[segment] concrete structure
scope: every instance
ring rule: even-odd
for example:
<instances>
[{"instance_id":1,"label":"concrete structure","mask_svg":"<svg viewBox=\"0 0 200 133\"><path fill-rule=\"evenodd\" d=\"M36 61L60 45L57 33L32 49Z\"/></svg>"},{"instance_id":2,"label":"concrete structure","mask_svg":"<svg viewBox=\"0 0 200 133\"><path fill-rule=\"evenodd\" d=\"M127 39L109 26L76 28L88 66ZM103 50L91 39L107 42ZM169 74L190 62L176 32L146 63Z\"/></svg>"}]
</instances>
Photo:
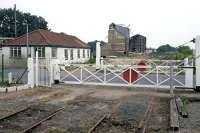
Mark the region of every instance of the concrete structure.
<instances>
[{"instance_id":1,"label":"concrete structure","mask_svg":"<svg viewBox=\"0 0 200 133\"><path fill-rule=\"evenodd\" d=\"M197 36L195 40L195 63L196 67L195 65L196 69L196 90L199 91L200 91L200 36Z\"/></svg>"},{"instance_id":2,"label":"concrete structure","mask_svg":"<svg viewBox=\"0 0 200 133\"><path fill-rule=\"evenodd\" d=\"M112 51L117 52L126 52L128 51L129 37L129 28L119 25L113 23L109 25L108 38L108 46L106 47L111 48Z\"/></svg>"},{"instance_id":3,"label":"concrete structure","mask_svg":"<svg viewBox=\"0 0 200 133\"><path fill-rule=\"evenodd\" d=\"M141 53L145 52L146 48L146 37L138 34L136 35L135 35L130 38L129 45L129 51L134 52L143 52Z\"/></svg>"},{"instance_id":4,"label":"concrete structure","mask_svg":"<svg viewBox=\"0 0 200 133\"><path fill-rule=\"evenodd\" d=\"M71 35L69 35L62 33L57 33L39 29L29 33L28 36L28 45L29 47L27 51L27 45L26 34L16 38L14 40L10 40L2 44L2 52L5 56L3 57L5 57L4 62L5 60L5 67L26 67L27 65L27 56L28 54L32 56L32 57L36 57L35 56L36 51L38 51L39 59L41 61L46 58L50 58L58 60L63 63L83 63L89 60L90 56L90 49L88 45L76 37Z\"/></svg>"},{"instance_id":5,"label":"concrete structure","mask_svg":"<svg viewBox=\"0 0 200 133\"><path fill-rule=\"evenodd\" d=\"M101 51L100 42L97 42L96 45L96 69L100 69L101 61L100 63L101 55Z\"/></svg>"},{"instance_id":6,"label":"concrete structure","mask_svg":"<svg viewBox=\"0 0 200 133\"><path fill-rule=\"evenodd\" d=\"M189 68L190 66L191 67L189 64L189 62L188 58L185 58L184 61L184 66L187 67L188 67L188 68L184 68L185 70L185 87L191 88L195 87L193 85L193 68Z\"/></svg>"}]
</instances>

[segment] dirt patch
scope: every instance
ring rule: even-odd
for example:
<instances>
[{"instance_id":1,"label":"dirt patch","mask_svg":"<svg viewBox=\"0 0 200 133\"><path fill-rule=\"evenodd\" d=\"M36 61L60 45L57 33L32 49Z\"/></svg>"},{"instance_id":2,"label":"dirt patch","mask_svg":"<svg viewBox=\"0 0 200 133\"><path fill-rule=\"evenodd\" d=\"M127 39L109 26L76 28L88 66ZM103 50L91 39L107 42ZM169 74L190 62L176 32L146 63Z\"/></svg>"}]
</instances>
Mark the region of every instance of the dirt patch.
<instances>
[{"instance_id":1,"label":"dirt patch","mask_svg":"<svg viewBox=\"0 0 200 133\"><path fill-rule=\"evenodd\" d=\"M142 118L148 106L149 102L149 97L154 97L159 100L155 103L156 107L153 114L153 118L156 119L154 123L157 125L161 124L161 125L158 131L165 131L166 126L164 123L164 121L168 114L168 112L164 112L164 109L168 111L168 107L164 99L168 98L170 94L164 93L159 93L154 90L132 88L122 89L116 87L90 86L80 86L61 85L57 86L53 86L51 89L47 88L38 88L34 90L27 90L21 93L14 93L6 95L1 97L0 108L2 110L0 113L0 117L5 115L7 112L14 111L21 108L21 107L33 104L47 104L47 110L52 110L52 106L62 107L65 106L66 108L61 112L38 127L32 131L37 133L44 132L54 132L54 131L74 133L81 132L88 132L90 128L94 126L97 121L103 116L111 112L109 119L105 119L103 122L94 132L135 132L137 128L139 122ZM153 124L152 127L153 131L157 130ZM159 116L155 116L157 112Z\"/></svg>"},{"instance_id":2,"label":"dirt patch","mask_svg":"<svg viewBox=\"0 0 200 133\"><path fill-rule=\"evenodd\" d=\"M136 95L135 96L139 95L144 96L148 96L163 97L170 97L170 94L164 93L155 92L153 91L154 92L147 90L149 91L136 91L132 90L132 91L125 89L120 89L122 90L116 89L117 90L112 89L112 90L101 89L97 89L94 93L90 95L91 97L103 99L111 99L113 100L122 98L123 97L132 96Z\"/></svg>"}]
</instances>

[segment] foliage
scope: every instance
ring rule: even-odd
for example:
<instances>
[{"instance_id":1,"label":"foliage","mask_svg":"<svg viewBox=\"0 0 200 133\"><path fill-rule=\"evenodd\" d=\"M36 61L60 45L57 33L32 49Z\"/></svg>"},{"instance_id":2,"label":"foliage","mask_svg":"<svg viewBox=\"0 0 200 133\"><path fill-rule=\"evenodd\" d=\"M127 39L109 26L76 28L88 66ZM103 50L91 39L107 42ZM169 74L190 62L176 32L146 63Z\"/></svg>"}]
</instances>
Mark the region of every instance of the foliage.
<instances>
[{"instance_id":1,"label":"foliage","mask_svg":"<svg viewBox=\"0 0 200 133\"><path fill-rule=\"evenodd\" d=\"M10 87L11 85L11 83L10 85L8 81L4 81L6 82L0 82L0 87Z\"/></svg>"},{"instance_id":2,"label":"foliage","mask_svg":"<svg viewBox=\"0 0 200 133\"><path fill-rule=\"evenodd\" d=\"M44 18L40 16L32 15L29 13L24 13L18 10L16 10L16 18L17 32L17 36L21 36L22 34L26 33L26 23L28 23L29 28L29 32L30 32L37 29L43 29L48 30L47 22ZM15 21L14 14L14 9L8 8L10 9L0 9L0 37L14 37L15 35L15 26L14 19Z\"/></svg>"},{"instance_id":3,"label":"foliage","mask_svg":"<svg viewBox=\"0 0 200 133\"><path fill-rule=\"evenodd\" d=\"M96 50L96 46L97 40L89 42L88 43L89 47L90 45L91 52L97 51Z\"/></svg>"},{"instance_id":4,"label":"foliage","mask_svg":"<svg viewBox=\"0 0 200 133\"><path fill-rule=\"evenodd\" d=\"M96 62L96 58L90 58L87 63L88 64L89 63L90 64L94 64Z\"/></svg>"},{"instance_id":5,"label":"foliage","mask_svg":"<svg viewBox=\"0 0 200 133\"><path fill-rule=\"evenodd\" d=\"M168 44L164 45L160 45L162 46L158 47L157 52L160 53L165 53L176 52L176 48L171 46Z\"/></svg>"},{"instance_id":6,"label":"foliage","mask_svg":"<svg viewBox=\"0 0 200 133\"><path fill-rule=\"evenodd\" d=\"M157 50L157 52L152 54L153 57L161 59L170 59L181 60L187 57L190 58L192 57L193 53L192 49L188 46L181 46L177 48L173 47L168 44L164 45L161 45Z\"/></svg>"},{"instance_id":7,"label":"foliage","mask_svg":"<svg viewBox=\"0 0 200 133\"><path fill-rule=\"evenodd\" d=\"M188 46L181 46L177 48L177 54L178 58L177 56L178 59L183 59L187 57L192 56L193 52L191 48Z\"/></svg>"},{"instance_id":8,"label":"foliage","mask_svg":"<svg viewBox=\"0 0 200 133\"><path fill-rule=\"evenodd\" d=\"M189 103L189 101L188 97L184 96L181 96L180 98L183 103L184 106Z\"/></svg>"}]
</instances>

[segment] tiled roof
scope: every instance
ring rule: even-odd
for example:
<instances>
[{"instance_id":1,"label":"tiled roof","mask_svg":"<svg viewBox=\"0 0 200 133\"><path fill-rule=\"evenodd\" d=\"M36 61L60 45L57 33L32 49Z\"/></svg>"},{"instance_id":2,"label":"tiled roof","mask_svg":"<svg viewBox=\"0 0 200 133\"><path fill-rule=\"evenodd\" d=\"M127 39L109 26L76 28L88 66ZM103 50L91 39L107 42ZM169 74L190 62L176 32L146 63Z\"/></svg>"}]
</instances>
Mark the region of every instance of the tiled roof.
<instances>
[{"instance_id":1,"label":"tiled roof","mask_svg":"<svg viewBox=\"0 0 200 133\"><path fill-rule=\"evenodd\" d=\"M63 33L57 33L45 30L40 29L38 30L33 31L29 33L28 34L28 44L31 46L44 46L61 47L78 48L88 48L89 46L84 42L78 38L74 36L65 34ZM21 36L14 39L15 40L10 40L4 43L3 46L9 46L13 45L22 46L26 45L27 39L27 35L25 34Z\"/></svg>"}]
</instances>

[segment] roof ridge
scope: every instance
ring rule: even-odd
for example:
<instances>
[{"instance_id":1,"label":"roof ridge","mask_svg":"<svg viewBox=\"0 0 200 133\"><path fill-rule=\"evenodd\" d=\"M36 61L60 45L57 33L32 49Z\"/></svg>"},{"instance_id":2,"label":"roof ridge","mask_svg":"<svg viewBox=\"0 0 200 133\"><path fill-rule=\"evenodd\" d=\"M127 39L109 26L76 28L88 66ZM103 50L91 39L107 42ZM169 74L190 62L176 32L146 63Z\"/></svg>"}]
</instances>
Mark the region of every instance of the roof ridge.
<instances>
[{"instance_id":1,"label":"roof ridge","mask_svg":"<svg viewBox=\"0 0 200 133\"><path fill-rule=\"evenodd\" d=\"M50 42L48 38L41 32L41 29L39 29L39 32L41 35L45 40L47 44L50 44Z\"/></svg>"}]
</instances>

